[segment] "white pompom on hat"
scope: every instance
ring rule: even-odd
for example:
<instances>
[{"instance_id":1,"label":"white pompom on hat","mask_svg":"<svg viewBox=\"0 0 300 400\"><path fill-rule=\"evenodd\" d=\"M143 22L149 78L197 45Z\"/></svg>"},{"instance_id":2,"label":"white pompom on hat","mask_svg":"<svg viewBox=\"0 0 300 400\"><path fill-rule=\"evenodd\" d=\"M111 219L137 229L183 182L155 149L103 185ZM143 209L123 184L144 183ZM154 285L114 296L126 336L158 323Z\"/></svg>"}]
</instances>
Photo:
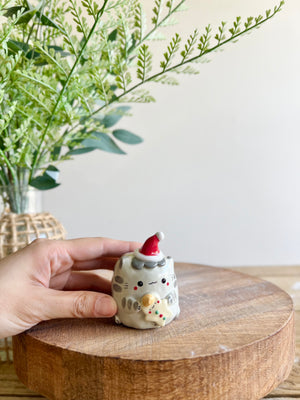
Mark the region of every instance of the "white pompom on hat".
<instances>
[{"instance_id":1,"label":"white pompom on hat","mask_svg":"<svg viewBox=\"0 0 300 400\"><path fill-rule=\"evenodd\" d=\"M163 240L164 236L163 232L157 232L152 236L147 239L141 248L136 250L135 253L135 257L136 257L141 260L144 261L156 262L161 260L164 258L164 254L159 250L159 242Z\"/></svg>"}]
</instances>

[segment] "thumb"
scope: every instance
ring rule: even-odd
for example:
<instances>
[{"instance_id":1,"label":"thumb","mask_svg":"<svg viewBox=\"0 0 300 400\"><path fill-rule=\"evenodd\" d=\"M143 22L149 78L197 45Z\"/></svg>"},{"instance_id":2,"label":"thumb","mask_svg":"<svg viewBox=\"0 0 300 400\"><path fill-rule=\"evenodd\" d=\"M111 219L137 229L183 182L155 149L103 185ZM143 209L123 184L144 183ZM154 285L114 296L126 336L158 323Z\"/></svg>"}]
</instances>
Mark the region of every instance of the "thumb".
<instances>
[{"instance_id":1,"label":"thumb","mask_svg":"<svg viewBox=\"0 0 300 400\"><path fill-rule=\"evenodd\" d=\"M48 289L48 296L44 295L45 315L45 319L68 318L87 318L108 317L112 317L117 311L117 307L116 303L112 297L106 294L88 291L61 291Z\"/></svg>"}]
</instances>

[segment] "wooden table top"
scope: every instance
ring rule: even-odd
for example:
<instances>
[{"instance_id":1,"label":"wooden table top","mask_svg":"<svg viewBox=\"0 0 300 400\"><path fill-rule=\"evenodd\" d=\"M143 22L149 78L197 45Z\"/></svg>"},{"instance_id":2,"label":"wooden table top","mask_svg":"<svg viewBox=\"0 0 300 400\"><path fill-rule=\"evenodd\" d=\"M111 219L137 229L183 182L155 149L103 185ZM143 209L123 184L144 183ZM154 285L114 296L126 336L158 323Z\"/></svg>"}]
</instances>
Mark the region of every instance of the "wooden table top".
<instances>
[{"instance_id":1,"label":"wooden table top","mask_svg":"<svg viewBox=\"0 0 300 400\"><path fill-rule=\"evenodd\" d=\"M296 354L294 367L288 379L272 392L267 398L286 400L290 399L300 398L300 310L300 266L288 267L285 266L281 267L247 267L231 268L238 271L264 279L273 283L283 289L290 294L294 301L296 322ZM13 365L8 363L0 363L0 400L12 400L20 398L24 400L45 399L45 398L28 390L18 379L14 371Z\"/></svg>"}]
</instances>

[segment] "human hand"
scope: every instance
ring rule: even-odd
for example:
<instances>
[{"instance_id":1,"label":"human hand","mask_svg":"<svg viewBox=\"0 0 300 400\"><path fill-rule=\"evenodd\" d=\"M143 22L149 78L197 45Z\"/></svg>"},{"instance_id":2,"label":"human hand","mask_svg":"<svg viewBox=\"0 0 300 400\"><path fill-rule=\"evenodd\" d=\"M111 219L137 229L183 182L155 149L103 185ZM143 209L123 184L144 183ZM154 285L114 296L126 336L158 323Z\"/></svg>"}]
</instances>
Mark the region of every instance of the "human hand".
<instances>
[{"instance_id":1,"label":"human hand","mask_svg":"<svg viewBox=\"0 0 300 400\"><path fill-rule=\"evenodd\" d=\"M0 261L0 338L17 334L32 327L41 321L57 318L78 318L111 317L116 313L117 307L114 300L110 295L110 281L91 271L97 269L112 269L118 257L139 247L138 243L114 240L105 238L86 238L70 240L57 240L37 239L25 248L5 258Z\"/></svg>"}]
</instances>

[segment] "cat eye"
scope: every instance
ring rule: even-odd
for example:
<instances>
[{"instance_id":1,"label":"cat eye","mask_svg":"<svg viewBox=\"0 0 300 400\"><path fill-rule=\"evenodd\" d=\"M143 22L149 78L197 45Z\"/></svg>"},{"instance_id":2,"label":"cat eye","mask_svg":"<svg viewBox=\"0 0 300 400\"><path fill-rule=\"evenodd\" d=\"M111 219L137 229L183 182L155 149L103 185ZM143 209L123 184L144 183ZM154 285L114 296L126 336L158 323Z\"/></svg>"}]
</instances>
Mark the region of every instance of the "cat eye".
<instances>
[{"instance_id":1,"label":"cat eye","mask_svg":"<svg viewBox=\"0 0 300 400\"><path fill-rule=\"evenodd\" d=\"M144 286L143 285L143 282L142 281L138 281L137 285L140 287Z\"/></svg>"},{"instance_id":2,"label":"cat eye","mask_svg":"<svg viewBox=\"0 0 300 400\"><path fill-rule=\"evenodd\" d=\"M164 284L166 283L166 279L164 278L160 281Z\"/></svg>"}]
</instances>

